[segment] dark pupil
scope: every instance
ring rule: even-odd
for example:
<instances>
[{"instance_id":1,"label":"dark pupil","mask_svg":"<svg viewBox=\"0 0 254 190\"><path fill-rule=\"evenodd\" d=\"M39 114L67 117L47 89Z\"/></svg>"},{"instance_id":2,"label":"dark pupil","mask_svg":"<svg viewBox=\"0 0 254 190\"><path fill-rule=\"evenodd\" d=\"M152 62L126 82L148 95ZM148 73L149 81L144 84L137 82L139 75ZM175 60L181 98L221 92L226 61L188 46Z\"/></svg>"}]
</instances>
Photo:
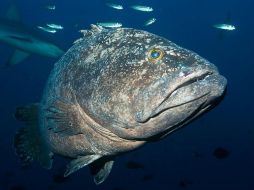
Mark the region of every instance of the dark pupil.
<instances>
[{"instance_id":1,"label":"dark pupil","mask_svg":"<svg viewBox=\"0 0 254 190\"><path fill-rule=\"evenodd\" d=\"M160 56L160 52L158 51L152 51L151 54L151 58L155 59L159 57Z\"/></svg>"}]
</instances>

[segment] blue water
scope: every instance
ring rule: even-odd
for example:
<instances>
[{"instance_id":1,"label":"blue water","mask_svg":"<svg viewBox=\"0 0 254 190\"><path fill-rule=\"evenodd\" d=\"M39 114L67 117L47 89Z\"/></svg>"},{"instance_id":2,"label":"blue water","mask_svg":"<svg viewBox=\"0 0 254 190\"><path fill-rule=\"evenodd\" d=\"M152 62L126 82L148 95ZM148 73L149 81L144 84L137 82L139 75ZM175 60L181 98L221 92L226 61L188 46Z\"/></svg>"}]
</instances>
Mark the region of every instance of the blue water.
<instances>
[{"instance_id":1,"label":"blue water","mask_svg":"<svg viewBox=\"0 0 254 190\"><path fill-rule=\"evenodd\" d=\"M49 189L62 190L67 189L102 190L136 190L140 189L153 190L176 190L180 189L199 190L254 190L254 121L254 100L254 61L254 19L253 12L254 2L250 0L215 0L211 1L193 0L114 0L126 6L141 3L154 7L154 13L142 13L127 9L119 11L106 7L104 0L59 0L43 1L17 0L16 3L19 9L23 23L33 28L48 22L60 23L66 28L55 34L43 33L65 50L71 47L73 41L80 37L79 29L88 29L90 24L102 21L113 20L122 22L125 27L131 27L146 30L164 37L186 48L196 52L218 66L219 70L228 80L228 90L225 98L217 107L197 120L163 140L146 146L138 150L118 158L108 179L100 187L94 184L87 167L70 176L66 181L56 181L54 176L64 172L66 161L59 157L55 158L53 170L46 170L35 164L28 168L22 168L13 148L13 138L15 131L23 125L14 119L14 114L16 106L40 101L41 96L44 85L56 59L52 59L33 55L21 63L10 68L0 69L0 179L0 189L7 190L15 189L40 190ZM230 12L232 23L238 28L234 31L225 32L222 39L218 31L211 26L224 21ZM13 48L0 42L0 65L4 65L13 51ZM219 160L212 154L217 147L222 147L229 151L228 157ZM124 167L129 160L144 164L144 169L131 169ZM0 16L4 16L10 4L8 0L0 0ZM148 27L143 27L143 22L153 16L157 18L157 22ZM49 3L56 5L56 11L49 11L43 7Z\"/></svg>"}]
</instances>

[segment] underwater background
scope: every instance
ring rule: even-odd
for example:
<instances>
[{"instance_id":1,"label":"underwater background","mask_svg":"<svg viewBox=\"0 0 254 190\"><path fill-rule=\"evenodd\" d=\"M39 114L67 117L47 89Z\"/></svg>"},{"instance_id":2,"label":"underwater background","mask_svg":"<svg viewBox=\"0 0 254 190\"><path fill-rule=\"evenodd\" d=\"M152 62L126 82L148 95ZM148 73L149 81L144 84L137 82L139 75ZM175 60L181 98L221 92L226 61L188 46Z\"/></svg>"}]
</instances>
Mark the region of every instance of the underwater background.
<instances>
[{"instance_id":1,"label":"underwater background","mask_svg":"<svg viewBox=\"0 0 254 190\"><path fill-rule=\"evenodd\" d=\"M220 73L226 77L228 81L227 93L223 101L215 108L182 129L162 140L145 146L135 151L117 158L113 169L108 178L103 184L96 186L86 167L67 178L62 177L67 161L56 155L52 170L46 170L35 163L30 167L22 168L13 147L13 138L17 130L24 125L14 119L15 107L33 102L39 102L49 73L57 59L48 58L35 55L30 56L22 62L11 67L3 67L14 50L12 47L0 42L0 161L0 189L7 190L59 189L110 190L136 190L140 189L153 190L176 190L180 189L199 190L254 190L254 100L254 17L253 12L254 2L250 0L215 0L211 1L197 0L114 0L110 1L98 0L21 0L15 0L22 22L52 40L64 50L68 50L76 39L81 38L80 29L89 29L91 24L107 21L121 22L123 26L145 30L164 37L185 48L192 50L213 63L219 68ZM53 34L41 31L36 27L47 23L59 23L65 28ZM222 31L213 27L214 24L223 23L230 14L230 23L237 27L235 31ZM154 8L153 12L140 12L127 8L136 4L143 4ZM0 17L4 17L11 2L6 0L0 0ZM106 6L106 2L113 2L124 6L124 10L116 10ZM151 17L156 17L156 22L148 26L144 26L144 22ZM48 4L57 6L53 11L46 8Z\"/></svg>"}]
</instances>

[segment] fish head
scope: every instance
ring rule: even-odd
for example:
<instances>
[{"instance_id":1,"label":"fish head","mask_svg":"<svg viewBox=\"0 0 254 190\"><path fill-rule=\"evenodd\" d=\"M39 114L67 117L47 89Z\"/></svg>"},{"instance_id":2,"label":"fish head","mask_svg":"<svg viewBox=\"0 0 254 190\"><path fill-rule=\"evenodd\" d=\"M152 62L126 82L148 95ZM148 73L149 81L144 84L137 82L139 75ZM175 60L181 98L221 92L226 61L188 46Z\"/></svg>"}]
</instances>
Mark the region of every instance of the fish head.
<instances>
[{"instance_id":1,"label":"fish head","mask_svg":"<svg viewBox=\"0 0 254 190\"><path fill-rule=\"evenodd\" d=\"M122 138L133 139L146 139L165 134L167 134L184 125L199 115L215 105L223 95L225 90L227 81L224 77L220 75L215 65L191 51L183 48L159 36L143 31L131 29L125 29L119 28L110 37L108 49L105 47L105 51L109 52L105 61L109 63L102 71L97 83L98 85L93 94L93 110L96 110L96 114L105 126Z\"/></svg>"}]
</instances>

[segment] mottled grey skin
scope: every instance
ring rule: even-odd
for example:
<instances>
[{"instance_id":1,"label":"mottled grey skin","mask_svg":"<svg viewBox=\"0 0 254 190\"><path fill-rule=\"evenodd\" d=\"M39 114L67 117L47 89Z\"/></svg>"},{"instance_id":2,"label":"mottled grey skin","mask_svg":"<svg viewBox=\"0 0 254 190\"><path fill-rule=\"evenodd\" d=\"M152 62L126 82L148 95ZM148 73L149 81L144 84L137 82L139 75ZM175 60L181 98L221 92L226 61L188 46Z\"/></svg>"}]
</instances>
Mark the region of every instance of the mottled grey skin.
<instances>
[{"instance_id":1,"label":"mottled grey skin","mask_svg":"<svg viewBox=\"0 0 254 190\"><path fill-rule=\"evenodd\" d=\"M126 28L121 28L114 30L109 30L94 26L86 33L82 39L78 40L56 64L49 78L41 104L40 115L40 128L44 139L50 151L65 156L76 158L87 155L114 156L134 149L155 138L158 139L163 137L183 126L209 108L222 96L226 86L226 79L219 74L215 66L195 53L180 47L164 38L144 31ZM164 52L162 59L157 61L150 61L149 56L149 49L158 48Z\"/></svg>"}]
</instances>

